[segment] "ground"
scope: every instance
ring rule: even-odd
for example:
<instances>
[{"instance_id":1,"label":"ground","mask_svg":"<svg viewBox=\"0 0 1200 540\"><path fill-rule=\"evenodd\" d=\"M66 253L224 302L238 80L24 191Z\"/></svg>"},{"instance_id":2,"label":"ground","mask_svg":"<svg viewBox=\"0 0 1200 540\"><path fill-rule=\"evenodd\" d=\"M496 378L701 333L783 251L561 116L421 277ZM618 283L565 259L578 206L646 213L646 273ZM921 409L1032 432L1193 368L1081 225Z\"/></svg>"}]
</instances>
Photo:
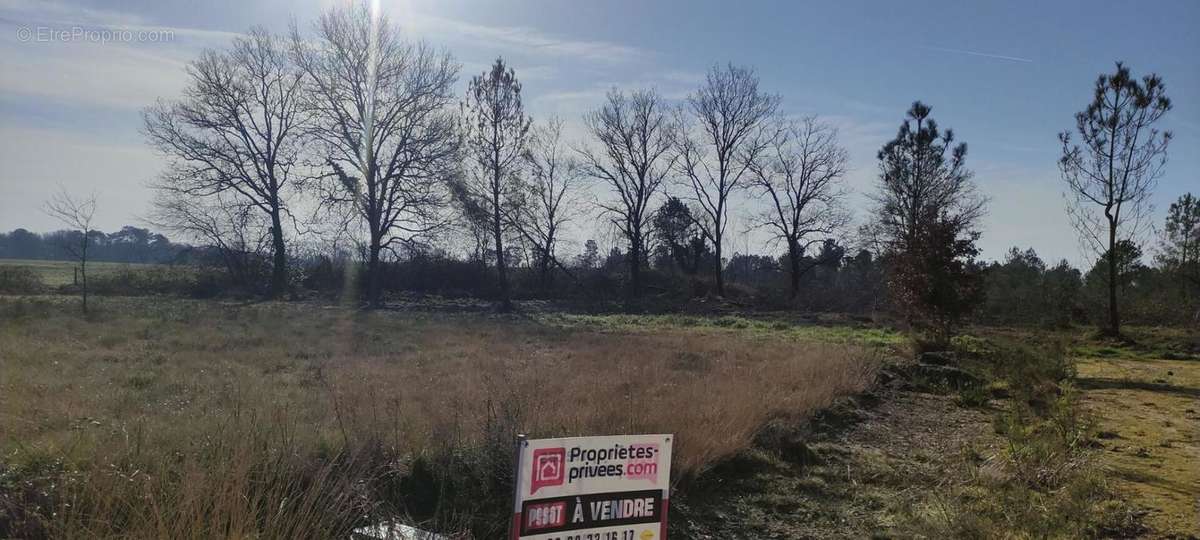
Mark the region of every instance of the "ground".
<instances>
[{"instance_id":1,"label":"ground","mask_svg":"<svg viewBox=\"0 0 1200 540\"><path fill-rule=\"evenodd\" d=\"M1088 437L1077 457L1061 461L1076 476L1047 491L1023 488L1006 470L1015 448L997 430L1013 403L1007 398L964 407L962 395L906 389L880 390L843 402L826 415L819 416L800 438L765 441L727 464L711 482L681 504L685 517L676 528L689 538L857 538L873 536L961 537L1087 537L1200 538L1200 452L1197 445L1200 426L1200 356L1188 331L1136 327L1129 332L1140 340L1114 343L1096 338L1090 328L1050 332L976 327L977 336L1069 344L1068 354L1077 361L1078 377L1063 382L1075 391ZM1091 506L1094 515L1080 523L1054 525L1055 516L1022 530L1028 511L1044 514ZM1010 393L1003 381L990 385L1002 395Z\"/></svg>"},{"instance_id":2,"label":"ground","mask_svg":"<svg viewBox=\"0 0 1200 540\"><path fill-rule=\"evenodd\" d=\"M387 508L363 504L364 493L391 493L429 523L474 530L478 539L503 526L504 505L455 505L451 522L427 509L463 499L503 498L511 432L557 435L643 431L677 433L676 498L672 507L672 537L712 539L865 537L878 534L935 537L950 531L1007 531L1031 514L986 506L996 485L1008 490L1002 506L1026 496L1002 468L1014 450L998 429L1018 388L990 384L983 394L927 387L876 374L909 353L903 336L884 327L844 318L785 314L733 315L588 315L533 305L513 316L456 304L411 303L372 313L321 303L243 303L155 298L99 297L85 318L69 296L0 297L0 534L39 505L62 523L24 525L35 531L68 532L88 537L153 537L194 528L192 536L323 537ZM1200 354L1187 330L1134 329L1141 341L1107 343L1084 329L1047 333L1001 328L971 330L984 338L1071 342L1070 355L1081 360L1073 386L1096 426L1083 457L1067 466L1101 470L1104 485L1141 512L1144 523L1097 529L1092 536L1197 537ZM1022 511L1038 511L1038 505L1075 503L1051 490ZM1108 495L1086 491L1080 501L1109 504ZM976 511L993 513L988 523L963 522ZM73 497L70 507L55 501L56 488ZM353 479L329 485L327 475ZM486 518L460 520L474 511Z\"/></svg>"},{"instance_id":3,"label":"ground","mask_svg":"<svg viewBox=\"0 0 1200 540\"><path fill-rule=\"evenodd\" d=\"M1114 481L1117 489L1146 512L1145 521L1157 536L1200 537L1200 391L1200 361L1148 358L1092 357L1080 362L1078 384L1084 391L1084 403L1096 417L1098 433L1103 447L1101 460Z\"/></svg>"}]
</instances>

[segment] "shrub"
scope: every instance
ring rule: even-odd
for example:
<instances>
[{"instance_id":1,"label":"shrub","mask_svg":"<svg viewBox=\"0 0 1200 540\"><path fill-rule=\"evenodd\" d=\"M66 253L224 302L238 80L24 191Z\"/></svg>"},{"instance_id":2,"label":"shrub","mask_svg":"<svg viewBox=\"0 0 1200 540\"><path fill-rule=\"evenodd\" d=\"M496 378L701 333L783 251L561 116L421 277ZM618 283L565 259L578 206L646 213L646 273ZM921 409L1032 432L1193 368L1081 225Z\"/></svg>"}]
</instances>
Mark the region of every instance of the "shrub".
<instances>
[{"instance_id":1,"label":"shrub","mask_svg":"<svg viewBox=\"0 0 1200 540\"><path fill-rule=\"evenodd\" d=\"M40 276L32 269L20 266L0 265L0 294L37 294L42 292L45 288Z\"/></svg>"},{"instance_id":2,"label":"shrub","mask_svg":"<svg viewBox=\"0 0 1200 540\"><path fill-rule=\"evenodd\" d=\"M123 268L113 272L99 274L89 278L88 283L89 292L101 295L114 295L129 296L180 293L188 292L195 276L189 269L181 269L170 267L152 267L148 268Z\"/></svg>"},{"instance_id":3,"label":"shrub","mask_svg":"<svg viewBox=\"0 0 1200 540\"><path fill-rule=\"evenodd\" d=\"M234 283L224 271L211 268L188 266L130 266L107 272L89 274L88 284L89 294L113 296L137 296L168 295L198 298L209 298L243 292L249 292ZM78 286L69 284L59 287L59 292L73 294L78 293Z\"/></svg>"},{"instance_id":4,"label":"shrub","mask_svg":"<svg viewBox=\"0 0 1200 540\"><path fill-rule=\"evenodd\" d=\"M300 276L299 282L305 289L326 293L334 293L342 291L346 283L347 277L346 273L348 264L344 259L334 259L323 255L310 262L294 270L291 274Z\"/></svg>"}]
</instances>

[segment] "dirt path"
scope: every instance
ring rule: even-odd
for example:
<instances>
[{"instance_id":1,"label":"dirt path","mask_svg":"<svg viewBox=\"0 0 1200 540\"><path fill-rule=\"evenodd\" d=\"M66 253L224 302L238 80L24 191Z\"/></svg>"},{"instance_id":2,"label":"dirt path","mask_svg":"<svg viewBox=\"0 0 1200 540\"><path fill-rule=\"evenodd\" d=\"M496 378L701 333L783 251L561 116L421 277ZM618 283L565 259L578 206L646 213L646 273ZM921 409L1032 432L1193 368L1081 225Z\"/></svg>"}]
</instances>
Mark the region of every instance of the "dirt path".
<instances>
[{"instance_id":1,"label":"dirt path","mask_svg":"<svg viewBox=\"0 0 1200 540\"><path fill-rule=\"evenodd\" d=\"M896 511L932 490L946 477L943 468L968 447L992 436L989 411L957 407L954 397L912 392L894 392L875 403L843 406L814 421L814 435L804 437L810 444L770 443L775 452L755 451L724 466L732 470L715 472L711 477L729 479L722 485L703 486L704 498L681 501L681 519L672 521L672 537L703 539L867 538L894 527Z\"/></svg>"},{"instance_id":2,"label":"dirt path","mask_svg":"<svg viewBox=\"0 0 1200 540\"><path fill-rule=\"evenodd\" d=\"M1097 417L1103 446L1102 461L1111 473L1116 489L1133 503L1148 512L1144 519L1155 537L1200 537L1200 360L1105 358L1090 358L1080 363L1078 384L1084 391L1084 404Z\"/></svg>"}]
</instances>

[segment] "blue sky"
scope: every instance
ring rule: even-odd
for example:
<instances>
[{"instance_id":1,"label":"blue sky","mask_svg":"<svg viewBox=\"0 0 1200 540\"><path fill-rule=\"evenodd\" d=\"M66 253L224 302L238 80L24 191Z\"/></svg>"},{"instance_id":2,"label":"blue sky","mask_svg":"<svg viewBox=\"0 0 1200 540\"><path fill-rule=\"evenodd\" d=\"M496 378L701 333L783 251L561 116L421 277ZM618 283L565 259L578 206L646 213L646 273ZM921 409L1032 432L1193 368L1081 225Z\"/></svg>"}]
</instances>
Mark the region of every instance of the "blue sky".
<instances>
[{"instance_id":1,"label":"blue sky","mask_svg":"<svg viewBox=\"0 0 1200 540\"><path fill-rule=\"evenodd\" d=\"M782 95L784 110L795 115L817 114L839 127L852 161L848 180L860 217L877 173L875 153L895 132L909 104L917 98L933 106L935 118L969 144L968 161L983 192L992 198L981 241L984 258L1000 258L1009 246L1034 247L1045 258L1083 260L1064 213L1056 134L1073 126L1072 114L1087 105L1095 77L1123 59L1139 75L1153 71L1163 76L1175 106L1162 125L1176 134L1155 199L1160 217L1169 202L1186 191L1200 192L1200 21L1200 2L905 2L527 1L517 2L382 0L384 12L414 35L454 53L463 66L461 85L501 54L518 70L534 118L557 113L568 122L568 136L580 138L579 115L599 104L607 88L654 87L673 100L687 95L715 61L756 67L765 89ZM177 97L184 83L183 66L204 47L224 46L234 34L258 23L282 32L294 18L304 28L327 6L346 0L183 1L149 0L123 2L0 0L0 231L20 227L46 231L57 226L37 208L57 186L98 192L100 227L111 230L145 215L150 194L144 187L162 165L139 135L139 110L158 97ZM23 42L21 29L75 27L171 32L170 40L101 43L79 39ZM733 251L761 251L756 234L741 234L742 215L734 215ZM611 241L588 221L579 223L571 236ZM738 207L750 212L756 201L743 199Z\"/></svg>"}]
</instances>

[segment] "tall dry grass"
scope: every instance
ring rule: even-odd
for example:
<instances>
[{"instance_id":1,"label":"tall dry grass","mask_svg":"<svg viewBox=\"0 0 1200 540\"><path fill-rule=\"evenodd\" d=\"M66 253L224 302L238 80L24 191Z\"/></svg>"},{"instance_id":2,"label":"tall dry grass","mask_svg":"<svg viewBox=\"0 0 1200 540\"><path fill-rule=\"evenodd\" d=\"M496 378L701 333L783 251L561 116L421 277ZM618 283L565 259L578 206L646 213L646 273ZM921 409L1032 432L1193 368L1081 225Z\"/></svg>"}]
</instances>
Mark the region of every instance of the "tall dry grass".
<instances>
[{"instance_id":1,"label":"tall dry grass","mask_svg":"<svg viewBox=\"0 0 1200 540\"><path fill-rule=\"evenodd\" d=\"M177 301L118 303L84 321L66 307L0 301L0 467L32 471L36 464L55 463L52 504L34 517L58 537L334 537L358 521L405 512L487 536L486 524L502 514L509 478L511 439L518 431L540 436L654 432L676 433L673 470L677 478L693 475L750 445L758 428L777 416L804 416L868 385L875 364L873 351L852 345L786 341L767 335L721 330L667 329L657 334L631 334L549 326L512 318L361 313L320 306L277 305L239 306Z\"/></svg>"}]
</instances>

